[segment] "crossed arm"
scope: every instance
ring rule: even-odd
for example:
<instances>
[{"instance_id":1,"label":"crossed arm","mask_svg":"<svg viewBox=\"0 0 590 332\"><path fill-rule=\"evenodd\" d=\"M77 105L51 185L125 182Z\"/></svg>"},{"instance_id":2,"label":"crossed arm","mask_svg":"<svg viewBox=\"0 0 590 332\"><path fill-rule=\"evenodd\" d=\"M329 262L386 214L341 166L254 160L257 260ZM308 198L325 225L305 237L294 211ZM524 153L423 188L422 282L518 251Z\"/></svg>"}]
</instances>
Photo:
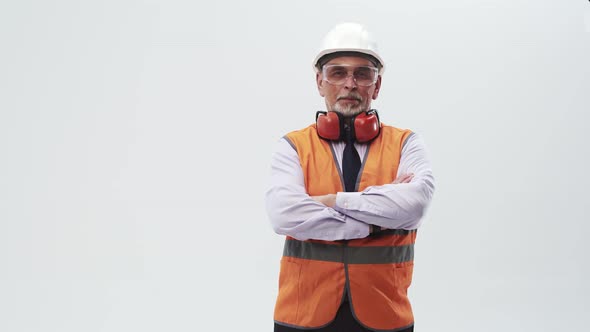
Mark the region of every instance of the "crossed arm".
<instances>
[{"instance_id":1,"label":"crossed arm","mask_svg":"<svg viewBox=\"0 0 590 332\"><path fill-rule=\"evenodd\" d=\"M392 229L416 229L434 191L434 181L424 145L420 137L414 133L408 140L403 148L397 178L393 183L379 186L371 186L360 192L339 193L320 196L308 196L304 185L303 174L296 151L283 139L279 143L278 147L273 156L271 166L270 186L266 194L266 208L274 230L279 234L288 235L301 240L311 239L326 240L335 240L363 238L369 235L374 225Z\"/></svg>"},{"instance_id":2,"label":"crossed arm","mask_svg":"<svg viewBox=\"0 0 590 332\"><path fill-rule=\"evenodd\" d=\"M311 197L312 199L329 207L334 207L336 204L336 200L337 194L326 194L328 195L312 196ZM410 174L404 174L397 177L395 181L393 181L393 184L406 183L412 182L411 181L414 176L411 172Z\"/></svg>"},{"instance_id":3,"label":"crossed arm","mask_svg":"<svg viewBox=\"0 0 590 332\"><path fill-rule=\"evenodd\" d=\"M311 196L311 198L320 203L333 209L336 205L337 194L326 194L328 195ZM399 175L391 184L410 183L414 176L411 172L410 174ZM382 230L387 228L379 226L381 227L374 227L378 225L369 224L370 230L370 234L378 230Z\"/></svg>"}]
</instances>

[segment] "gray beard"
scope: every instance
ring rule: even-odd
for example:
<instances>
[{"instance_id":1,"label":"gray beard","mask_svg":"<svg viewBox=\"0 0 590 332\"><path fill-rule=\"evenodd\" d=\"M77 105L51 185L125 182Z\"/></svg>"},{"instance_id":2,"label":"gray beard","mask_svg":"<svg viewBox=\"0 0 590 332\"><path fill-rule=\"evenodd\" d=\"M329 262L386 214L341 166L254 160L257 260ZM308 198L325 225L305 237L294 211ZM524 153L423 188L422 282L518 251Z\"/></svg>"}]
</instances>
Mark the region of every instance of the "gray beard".
<instances>
[{"instance_id":1,"label":"gray beard","mask_svg":"<svg viewBox=\"0 0 590 332\"><path fill-rule=\"evenodd\" d=\"M363 112L364 111L368 111L368 109L365 104L361 104L357 106L345 106L343 107L336 103L332 105L331 110L341 114L345 116L346 117L351 117L359 114Z\"/></svg>"}]
</instances>

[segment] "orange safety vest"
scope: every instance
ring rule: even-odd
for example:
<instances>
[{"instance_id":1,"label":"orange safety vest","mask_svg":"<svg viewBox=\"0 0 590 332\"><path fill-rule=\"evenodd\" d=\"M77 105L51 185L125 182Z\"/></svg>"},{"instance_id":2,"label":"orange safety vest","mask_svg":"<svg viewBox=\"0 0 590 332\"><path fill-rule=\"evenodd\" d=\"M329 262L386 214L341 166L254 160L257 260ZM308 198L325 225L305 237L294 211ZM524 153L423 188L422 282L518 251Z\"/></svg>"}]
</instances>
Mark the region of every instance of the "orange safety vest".
<instances>
[{"instance_id":1,"label":"orange safety vest","mask_svg":"<svg viewBox=\"0 0 590 332\"><path fill-rule=\"evenodd\" d=\"M290 237L286 238L280 270L278 299L275 306L274 319L277 324L303 329L320 328L332 323L343 300L346 288L352 312L357 321L367 328L385 331L395 331L413 326L413 314L407 295L407 290L411 283L413 268L413 249L417 230L396 230L390 229L373 234L361 239L333 241L310 240L300 241ZM317 136L315 124L301 130L292 132L285 137L297 151L303 171L305 186L309 195L322 195L344 191L344 182L330 144ZM380 135L370 143L361 168L361 174L357 182L357 192L369 186L392 183L396 177L403 145L412 132L382 125Z\"/></svg>"}]
</instances>

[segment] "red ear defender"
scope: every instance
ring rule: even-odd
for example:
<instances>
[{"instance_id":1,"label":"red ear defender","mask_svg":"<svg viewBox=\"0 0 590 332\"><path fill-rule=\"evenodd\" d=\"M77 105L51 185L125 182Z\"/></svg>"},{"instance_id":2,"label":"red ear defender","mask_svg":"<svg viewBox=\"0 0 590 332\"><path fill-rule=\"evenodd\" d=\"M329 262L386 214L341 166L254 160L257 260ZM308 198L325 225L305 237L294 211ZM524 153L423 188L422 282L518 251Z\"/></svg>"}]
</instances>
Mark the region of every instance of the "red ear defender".
<instances>
[{"instance_id":1,"label":"red ear defender","mask_svg":"<svg viewBox=\"0 0 590 332\"><path fill-rule=\"evenodd\" d=\"M341 139L341 135L344 131L342 127L344 122L341 119L342 116L336 112L328 112L318 111L316 114L316 127L318 135L322 138L328 140L332 140L337 141Z\"/></svg>"},{"instance_id":2,"label":"red ear defender","mask_svg":"<svg viewBox=\"0 0 590 332\"><path fill-rule=\"evenodd\" d=\"M363 143L368 142L372 140L378 136L380 131L380 123L378 115L376 110L369 110L371 111L361 113L356 116L354 120L354 131L355 137L357 142Z\"/></svg>"},{"instance_id":3,"label":"red ear defender","mask_svg":"<svg viewBox=\"0 0 590 332\"><path fill-rule=\"evenodd\" d=\"M337 112L330 112L318 111L316 114L316 127L318 135L322 138L328 140L338 141L346 139L344 126L345 122L343 115ZM376 110L369 110L371 111L361 113L355 116L354 123L353 134L357 142L364 143L371 141L379 135L380 131L380 121Z\"/></svg>"}]
</instances>

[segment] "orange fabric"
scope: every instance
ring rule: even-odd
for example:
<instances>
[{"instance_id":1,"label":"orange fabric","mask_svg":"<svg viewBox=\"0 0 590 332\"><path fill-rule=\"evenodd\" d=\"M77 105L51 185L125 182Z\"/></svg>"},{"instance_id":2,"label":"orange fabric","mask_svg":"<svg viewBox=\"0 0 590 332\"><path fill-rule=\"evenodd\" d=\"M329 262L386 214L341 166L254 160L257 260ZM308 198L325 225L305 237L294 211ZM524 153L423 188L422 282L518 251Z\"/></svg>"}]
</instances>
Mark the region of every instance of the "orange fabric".
<instances>
[{"instance_id":1,"label":"orange fabric","mask_svg":"<svg viewBox=\"0 0 590 332\"><path fill-rule=\"evenodd\" d=\"M282 257L279 281L279 292L275 308L275 321L281 324L304 328L317 328L327 325L333 320L342 301L344 289L348 283L353 313L359 322L367 327L382 330L393 330L413 324L413 316L411 306L407 296L407 288L411 285L413 261L394 264L354 264L322 261L289 257ZM303 171L305 185L309 196L322 195L343 191L343 183L329 143L319 138L316 132L315 124L301 130L289 133L287 137L297 151ZM362 192L367 186L387 184L394 181L397 173L403 143L412 132L383 125L379 136L371 142L365 164L363 166L358 190ZM416 232L411 232L407 235L378 235L365 238L345 241L330 241L308 240L312 242L356 247L397 246L411 245L415 242Z\"/></svg>"}]
</instances>

